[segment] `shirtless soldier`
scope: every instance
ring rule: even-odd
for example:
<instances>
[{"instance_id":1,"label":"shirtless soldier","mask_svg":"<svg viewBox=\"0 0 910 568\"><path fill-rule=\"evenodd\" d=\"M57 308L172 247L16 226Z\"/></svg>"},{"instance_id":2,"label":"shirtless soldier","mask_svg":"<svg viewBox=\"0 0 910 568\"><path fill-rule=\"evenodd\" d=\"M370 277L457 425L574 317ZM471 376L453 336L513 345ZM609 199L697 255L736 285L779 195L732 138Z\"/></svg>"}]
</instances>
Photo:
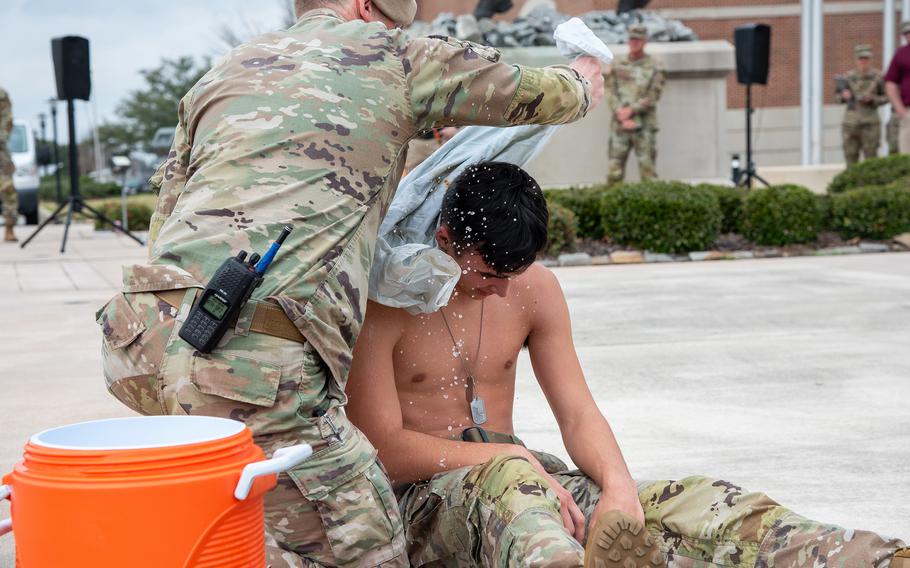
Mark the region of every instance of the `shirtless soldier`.
<instances>
[{"instance_id":1,"label":"shirtless soldier","mask_svg":"<svg viewBox=\"0 0 910 568\"><path fill-rule=\"evenodd\" d=\"M749 493L730 483L694 476L677 481L633 483L611 429L592 398L575 352L566 302L554 274L532 261L545 244L548 213L540 188L522 169L508 164L484 163L469 168L448 188L436 242L461 265L464 274L450 303L437 314L413 316L404 311L371 303L355 354L348 387L350 419L374 442L394 484L407 531L408 552L412 565L565 566L641 567L646 566L841 567L910 568L910 559L901 542L863 531L852 531L807 520L759 493ZM569 454L581 471L571 471L554 456L527 450L514 435L512 422L516 359L523 345L528 346L535 374L557 420ZM491 443L464 443L463 438Z\"/></svg>"}]
</instances>

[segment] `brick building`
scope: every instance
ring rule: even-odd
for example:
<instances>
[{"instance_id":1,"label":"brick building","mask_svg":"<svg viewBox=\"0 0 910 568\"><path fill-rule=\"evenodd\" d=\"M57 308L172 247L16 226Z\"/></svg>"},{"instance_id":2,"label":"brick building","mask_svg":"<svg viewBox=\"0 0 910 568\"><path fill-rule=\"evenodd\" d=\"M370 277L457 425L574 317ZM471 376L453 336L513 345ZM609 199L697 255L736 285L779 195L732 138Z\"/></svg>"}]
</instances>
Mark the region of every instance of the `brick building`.
<instances>
[{"instance_id":1,"label":"brick building","mask_svg":"<svg viewBox=\"0 0 910 568\"><path fill-rule=\"evenodd\" d=\"M679 19L694 30L701 39L721 39L733 42L733 28L744 23L761 22L772 26L771 70L768 87L757 87L754 92L755 107L792 107L800 105L800 0L652 0L648 7L667 17ZM876 54L877 66L881 66L884 3L880 1L854 0L826 0L824 4L825 21L824 40L824 70L825 84L832 87L826 90L825 104L833 104L834 76L851 68L853 64L853 46L858 43L871 43ZM441 12L467 13L473 10L477 0L420 0L418 18L428 21ZM577 15L593 10L614 9L617 0L557 0L558 7L564 14ZM728 104L731 109L743 108L745 95L731 74L728 85ZM525 0L515 0L516 7L502 18L514 18Z\"/></svg>"}]
</instances>

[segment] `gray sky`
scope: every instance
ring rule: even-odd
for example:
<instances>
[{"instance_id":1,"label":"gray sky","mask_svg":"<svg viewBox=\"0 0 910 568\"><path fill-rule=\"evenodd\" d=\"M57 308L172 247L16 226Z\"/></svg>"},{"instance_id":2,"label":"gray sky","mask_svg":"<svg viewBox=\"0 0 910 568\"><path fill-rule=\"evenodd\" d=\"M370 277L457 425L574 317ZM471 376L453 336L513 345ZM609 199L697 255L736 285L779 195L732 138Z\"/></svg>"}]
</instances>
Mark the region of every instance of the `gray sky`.
<instances>
[{"instance_id":1,"label":"gray sky","mask_svg":"<svg viewBox=\"0 0 910 568\"><path fill-rule=\"evenodd\" d=\"M143 86L139 70L157 66L162 57L175 58L183 55L216 56L221 48L217 33L222 23L240 31L249 27L263 31L280 26L282 11L279 0L0 0L0 84L10 93L16 118L27 120L38 130L38 113L48 113L47 99L56 96L50 42L52 38L67 35L79 35L90 39L93 90L91 103L77 101L77 129L81 134L89 129L90 105L95 106L99 122L113 118L117 104L127 93ZM65 104L60 104L58 118L61 141L66 137Z\"/></svg>"}]
</instances>

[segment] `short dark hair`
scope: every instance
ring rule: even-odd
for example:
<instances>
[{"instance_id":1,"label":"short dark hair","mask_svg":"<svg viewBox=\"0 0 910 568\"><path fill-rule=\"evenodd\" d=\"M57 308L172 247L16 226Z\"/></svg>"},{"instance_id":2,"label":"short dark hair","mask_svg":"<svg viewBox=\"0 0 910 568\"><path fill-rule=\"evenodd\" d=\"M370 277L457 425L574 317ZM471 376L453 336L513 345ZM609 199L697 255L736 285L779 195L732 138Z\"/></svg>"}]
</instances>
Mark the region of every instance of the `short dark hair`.
<instances>
[{"instance_id":1,"label":"short dark hair","mask_svg":"<svg viewBox=\"0 0 910 568\"><path fill-rule=\"evenodd\" d=\"M449 228L457 255L474 248L497 274L506 275L518 272L531 265L540 251L546 246L549 215L545 198L539 184L522 168L509 163L488 161L470 166L459 175L447 190L442 206L441 223Z\"/></svg>"}]
</instances>

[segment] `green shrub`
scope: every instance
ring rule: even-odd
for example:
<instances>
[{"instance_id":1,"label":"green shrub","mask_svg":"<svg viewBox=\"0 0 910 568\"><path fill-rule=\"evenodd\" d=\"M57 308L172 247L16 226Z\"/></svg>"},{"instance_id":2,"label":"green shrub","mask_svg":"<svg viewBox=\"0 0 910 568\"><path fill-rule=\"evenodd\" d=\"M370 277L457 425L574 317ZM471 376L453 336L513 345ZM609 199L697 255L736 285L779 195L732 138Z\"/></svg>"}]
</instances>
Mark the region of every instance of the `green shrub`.
<instances>
[{"instance_id":1,"label":"green shrub","mask_svg":"<svg viewBox=\"0 0 910 568\"><path fill-rule=\"evenodd\" d=\"M577 238L577 223L575 214L567 208L548 200L549 217L548 232L548 242L545 254L551 256L555 256L563 252L571 251L575 249Z\"/></svg>"},{"instance_id":2,"label":"green shrub","mask_svg":"<svg viewBox=\"0 0 910 568\"><path fill-rule=\"evenodd\" d=\"M832 197L831 210L832 228L837 231L845 238L859 237L885 240L910 230L910 188L905 184L892 184L887 186L877 186L855 189Z\"/></svg>"},{"instance_id":3,"label":"green shrub","mask_svg":"<svg viewBox=\"0 0 910 568\"><path fill-rule=\"evenodd\" d=\"M648 181L637 184L619 186L604 193L603 202L603 225L605 233L618 243L657 252L682 252L707 249L718 237L722 225L723 217L718 198L711 190L693 187L679 182Z\"/></svg>"},{"instance_id":4,"label":"green shrub","mask_svg":"<svg viewBox=\"0 0 910 568\"><path fill-rule=\"evenodd\" d=\"M133 203L127 202L128 229L131 231L146 231L149 229L151 217L154 209L143 203ZM122 221L122 207L120 201L109 201L91 205L101 213L115 222ZM96 219L95 224L95 230L107 229L111 228Z\"/></svg>"},{"instance_id":5,"label":"green shrub","mask_svg":"<svg viewBox=\"0 0 910 568\"><path fill-rule=\"evenodd\" d=\"M889 184L901 178L910 176L910 155L897 154L885 157L868 159L851 166L836 176L827 189L830 194L840 193L855 188Z\"/></svg>"},{"instance_id":6,"label":"green shrub","mask_svg":"<svg viewBox=\"0 0 910 568\"><path fill-rule=\"evenodd\" d=\"M121 195L121 186L116 183L98 183L88 176L84 175L79 177L80 183L79 193L86 199L92 199L117 197ZM41 178L39 188L39 196L41 200L54 201L57 197L56 182L54 176L46 176ZM70 185L68 176L63 175L61 178L61 192L64 199L70 194Z\"/></svg>"},{"instance_id":7,"label":"green shrub","mask_svg":"<svg viewBox=\"0 0 910 568\"><path fill-rule=\"evenodd\" d=\"M823 210L817 196L805 187L793 185L784 185L753 190L744 200L742 215L742 223L743 235L758 244L776 246L810 242L815 240L821 227Z\"/></svg>"},{"instance_id":8,"label":"green shrub","mask_svg":"<svg viewBox=\"0 0 910 568\"><path fill-rule=\"evenodd\" d=\"M602 221L602 201L604 189L601 185L589 188L576 188L547 190L546 195L549 202L558 204L572 211L575 215L577 223L579 237L588 238L598 240L604 237Z\"/></svg>"},{"instance_id":9,"label":"green shrub","mask_svg":"<svg viewBox=\"0 0 910 568\"><path fill-rule=\"evenodd\" d=\"M735 233L740 231L740 220L743 202L747 192L741 188L708 184L700 184L695 187L713 192L719 201L723 216L723 220L721 230L722 233Z\"/></svg>"}]
</instances>

